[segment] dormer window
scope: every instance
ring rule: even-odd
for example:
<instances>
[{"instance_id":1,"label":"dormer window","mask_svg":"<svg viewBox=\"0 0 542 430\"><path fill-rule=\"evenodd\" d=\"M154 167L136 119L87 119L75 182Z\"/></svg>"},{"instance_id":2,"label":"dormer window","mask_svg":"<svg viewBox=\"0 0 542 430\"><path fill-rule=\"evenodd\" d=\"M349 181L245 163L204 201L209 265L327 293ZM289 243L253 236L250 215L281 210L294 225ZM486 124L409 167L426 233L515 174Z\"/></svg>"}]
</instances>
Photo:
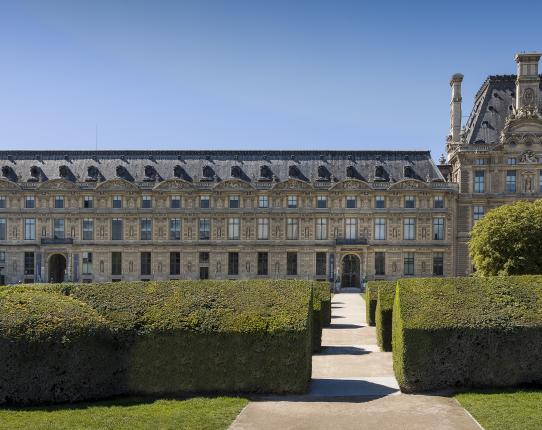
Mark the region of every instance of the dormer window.
<instances>
[{"instance_id":1,"label":"dormer window","mask_svg":"<svg viewBox=\"0 0 542 430\"><path fill-rule=\"evenodd\" d=\"M29 179L30 182L33 182L40 181L40 180L42 176L42 172L40 167L33 165L30 169L30 173L31 177Z\"/></svg>"},{"instance_id":2,"label":"dormer window","mask_svg":"<svg viewBox=\"0 0 542 430\"><path fill-rule=\"evenodd\" d=\"M352 166L348 166L347 169L346 173L348 178L357 178L358 175L355 167L351 165Z\"/></svg>"},{"instance_id":3,"label":"dormer window","mask_svg":"<svg viewBox=\"0 0 542 430\"><path fill-rule=\"evenodd\" d=\"M242 169L238 166L232 166L231 169L231 176L234 178L241 178L242 174Z\"/></svg>"},{"instance_id":4,"label":"dormer window","mask_svg":"<svg viewBox=\"0 0 542 430\"><path fill-rule=\"evenodd\" d=\"M215 175L215 173L212 167L208 166L204 166L203 169L203 180L213 180Z\"/></svg>"},{"instance_id":5,"label":"dormer window","mask_svg":"<svg viewBox=\"0 0 542 430\"><path fill-rule=\"evenodd\" d=\"M414 173L412 167L410 166L404 166L403 173L405 178L412 178L414 177Z\"/></svg>"},{"instance_id":6,"label":"dormer window","mask_svg":"<svg viewBox=\"0 0 542 430\"><path fill-rule=\"evenodd\" d=\"M260 180L271 180L273 175L271 170L269 166L267 165L261 165L260 168Z\"/></svg>"},{"instance_id":7,"label":"dormer window","mask_svg":"<svg viewBox=\"0 0 542 430\"><path fill-rule=\"evenodd\" d=\"M183 179L188 181L191 180L191 179L184 168L182 166L178 165L177 164L174 168L174 176L178 178Z\"/></svg>"},{"instance_id":8,"label":"dormer window","mask_svg":"<svg viewBox=\"0 0 542 430\"><path fill-rule=\"evenodd\" d=\"M383 166L376 166L375 169L375 179L378 180L383 180L385 175L384 168Z\"/></svg>"},{"instance_id":9,"label":"dormer window","mask_svg":"<svg viewBox=\"0 0 542 430\"><path fill-rule=\"evenodd\" d=\"M73 179L73 175L71 171L68 166L64 165L61 165L59 168L59 173L62 178L67 180L71 180Z\"/></svg>"},{"instance_id":10,"label":"dormer window","mask_svg":"<svg viewBox=\"0 0 542 430\"><path fill-rule=\"evenodd\" d=\"M2 168L2 172L3 176L12 181L16 181L17 177L12 167L8 166L3 166Z\"/></svg>"},{"instance_id":11,"label":"dormer window","mask_svg":"<svg viewBox=\"0 0 542 430\"><path fill-rule=\"evenodd\" d=\"M130 174L126 168L124 166L118 165L116 168L116 173L117 177L127 180L133 180L132 176Z\"/></svg>"},{"instance_id":12,"label":"dormer window","mask_svg":"<svg viewBox=\"0 0 542 430\"><path fill-rule=\"evenodd\" d=\"M318 180L329 180L330 177L330 173L326 166L322 165L318 166Z\"/></svg>"},{"instance_id":13,"label":"dormer window","mask_svg":"<svg viewBox=\"0 0 542 430\"><path fill-rule=\"evenodd\" d=\"M155 181L157 178L157 173L155 167L150 165L146 165L145 168L145 181Z\"/></svg>"},{"instance_id":14,"label":"dormer window","mask_svg":"<svg viewBox=\"0 0 542 430\"><path fill-rule=\"evenodd\" d=\"M290 165L292 166L289 166L289 177L296 178L298 178L300 175L300 171L298 167L294 165Z\"/></svg>"},{"instance_id":15,"label":"dormer window","mask_svg":"<svg viewBox=\"0 0 542 430\"><path fill-rule=\"evenodd\" d=\"M96 166L91 166L88 168L86 181L96 181L100 180L102 176L101 176L100 172Z\"/></svg>"}]
</instances>

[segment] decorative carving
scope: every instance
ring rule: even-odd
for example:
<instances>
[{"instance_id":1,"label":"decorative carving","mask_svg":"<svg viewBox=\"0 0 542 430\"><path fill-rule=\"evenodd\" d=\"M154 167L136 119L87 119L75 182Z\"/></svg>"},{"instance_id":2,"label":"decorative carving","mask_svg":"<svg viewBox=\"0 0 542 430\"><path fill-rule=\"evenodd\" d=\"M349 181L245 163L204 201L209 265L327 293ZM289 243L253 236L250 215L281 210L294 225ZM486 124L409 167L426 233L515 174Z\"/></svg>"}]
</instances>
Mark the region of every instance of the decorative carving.
<instances>
[{"instance_id":1,"label":"decorative carving","mask_svg":"<svg viewBox=\"0 0 542 430\"><path fill-rule=\"evenodd\" d=\"M523 152L520 157L520 163L532 164L537 163L538 163L538 158L534 153L534 152L530 150L526 150L528 151Z\"/></svg>"}]
</instances>

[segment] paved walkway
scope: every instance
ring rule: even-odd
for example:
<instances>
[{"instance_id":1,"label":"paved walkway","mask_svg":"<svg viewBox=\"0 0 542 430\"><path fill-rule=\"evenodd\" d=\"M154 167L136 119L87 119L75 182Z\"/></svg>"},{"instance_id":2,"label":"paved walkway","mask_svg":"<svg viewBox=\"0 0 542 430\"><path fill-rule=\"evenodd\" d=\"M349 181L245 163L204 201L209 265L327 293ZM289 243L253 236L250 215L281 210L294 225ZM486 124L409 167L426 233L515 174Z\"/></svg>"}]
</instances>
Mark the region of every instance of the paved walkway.
<instances>
[{"instance_id":1,"label":"paved walkway","mask_svg":"<svg viewBox=\"0 0 542 430\"><path fill-rule=\"evenodd\" d=\"M268 398L252 402L243 410L232 425L229 430L310 430L372 430L481 430L479 426L455 400L446 397L426 395L408 395L400 393L392 368L392 353L381 352L376 344L375 328L366 326L365 317L365 304L360 294L352 293L342 293L334 296L332 303L332 326L323 331L323 352L313 356L313 370L311 387L307 395Z\"/></svg>"}]
</instances>

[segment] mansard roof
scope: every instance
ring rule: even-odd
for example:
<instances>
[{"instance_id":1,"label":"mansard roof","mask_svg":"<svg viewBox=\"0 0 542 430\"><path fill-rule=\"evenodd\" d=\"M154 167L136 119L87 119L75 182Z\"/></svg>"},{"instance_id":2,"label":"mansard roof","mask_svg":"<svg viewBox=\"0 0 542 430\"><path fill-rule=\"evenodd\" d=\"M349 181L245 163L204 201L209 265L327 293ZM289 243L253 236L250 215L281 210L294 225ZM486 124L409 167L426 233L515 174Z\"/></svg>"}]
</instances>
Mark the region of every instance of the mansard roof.
<instances>
[{"instance_id":1,"label":"mansard roof","mask_svg":"<svg viewBox=\"0 0 542 430\"><path fill-rule=\"evenodd\" d=\"M329 182L330 186L334 183L351 178L369 182L384 182L393 183L409 178L425 181L443 181L444 179L432 160L429 151L7 151L0 151L1 178L19 183L44 182L61 178L73 182L100 183L115 179L122 179L135 184L154 183L175 179L194 184L215 183L233 179L253 184L274 183L295 179L312 183Z\"/></svg>"},{"instance_id":2,"label":"mansard roof","mask_svg":"<svg viewBox=\"0 0 542 430\"><path fill-rule=\"evenodd\" d=\"M465 137L466 143L471 144L477 143L484 144L491 144L498 143L500 135L508 115L513 112L516 102L516 75L494 75L488 77L484 82L476 95L473 108L465 126ZM542 79L539 86L540 94L538 99L542 101Z\"/></svg>"}]
</instances>

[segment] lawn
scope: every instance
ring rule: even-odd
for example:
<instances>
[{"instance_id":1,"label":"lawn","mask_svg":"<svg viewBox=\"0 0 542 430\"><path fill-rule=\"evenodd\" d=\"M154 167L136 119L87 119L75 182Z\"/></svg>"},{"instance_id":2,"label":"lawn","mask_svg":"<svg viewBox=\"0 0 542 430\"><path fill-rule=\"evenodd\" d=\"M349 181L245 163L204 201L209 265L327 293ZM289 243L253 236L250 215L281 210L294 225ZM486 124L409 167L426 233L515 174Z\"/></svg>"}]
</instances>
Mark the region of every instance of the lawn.
<instances>
[{"instance_id":1,"label":"lawn","mask_svg":"<svg viewBox=\"0 0 542 430\"><path fill-rule=\"evenodd\" d=\"M193 398L185 400L163 400L132 398L120 399L99 402L24 408L0 408L0 429L19 430L27 429L38 430L127 430L150 429L163 430L167 429L178 430L209 430L226 429L246 404L247 400L240 398L218 397L220 398Z\"/></svg>"},{"instance_id":2,"label":"lawn","mask_svg":"<svg viewBox=\"0 0 542 430\"><path fill-rule=\"evenodd\" d=\"M486 430L540 430L542 425L542 390L517 390L515 391L493 392L481 392L461 393L454 396L475 418Z\"/></svg>"}]
</instances>

